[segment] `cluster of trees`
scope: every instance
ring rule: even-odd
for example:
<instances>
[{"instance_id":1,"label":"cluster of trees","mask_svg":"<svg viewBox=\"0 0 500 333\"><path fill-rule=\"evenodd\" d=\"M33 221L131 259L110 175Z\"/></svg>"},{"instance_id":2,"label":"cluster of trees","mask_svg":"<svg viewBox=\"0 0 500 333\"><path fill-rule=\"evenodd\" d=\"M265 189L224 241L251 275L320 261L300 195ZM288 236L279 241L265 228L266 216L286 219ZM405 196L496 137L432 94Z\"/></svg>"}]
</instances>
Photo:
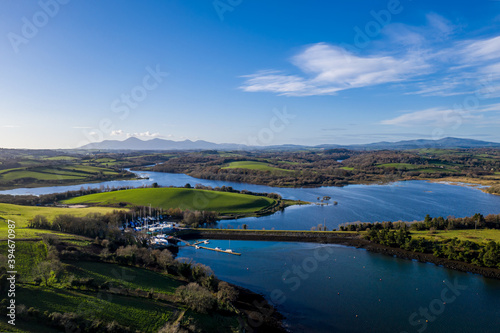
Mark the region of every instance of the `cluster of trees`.
<instances>
[{"instance_id":1,"label":"cluster of trees","mask_svg":"<svg viewBox=\"0 0 500 333\"><path fill-rule=\"evenodd\" d=\"M170 251L166 250L151 249L137 245L132 245L122 246L114 251L107 240L101 240L100 245L104 247L100 255L101 261L116 263L123 265L137 266L164 272L174 276L178 276L190 283L188 285L179 287L176 292L178 299L192 309L196 311L205 313L214 310L227 310L232 311L232 304L238 296L238 292L231 286L225 282L217 280L210 268L201 264L194 264L190 261L185 261L175 260ZM98 286L92 279L73 279L71 282L72 286L90 289L107 289L105 285Z\"/></svg>"},{"instance_id":2,"label":"cluster of trees","mask_svg":"<svg viewBox=\"0 0 500 333\"><path fill-rule=\"evenodd\" d=\"M118 227L122 221L120 212L116 212L105 214L95 213L90 213L83 217L78 217L71 215L57 215L52 222L49 222L45 216L37 215L27 223L29 228L46 229L80 235L93 238L107 239L110 242L116 246L133 243L133 239L131 235L121 232Z\"/></svg>"},{"instance_id":3,"label":"cluster of trees","mask_svg":"<svg viewBox=\"0 0 500 333\"><path fill-rule=\"evenodd\" d=\"M385 229L379 230L372 230L368 233L367 238L371 241L384 245L392 247L403 247L405 244L410 242L411 240L410 232L406 229L393 230Z\"/></svg>"},{"instance_id":4,"label":"cluster of trees","mask_svg":"<svg viewBox=\"0 0 500 333\"><path fill-rule=\"evenodd\" d=\"M500 214L490 214L485 217L481 214L477 213L471 217L458 218L450 216L446 218L440 217L436 217L432 218L428 213L423 221L415 222L386 222L364 223L359 222L343 224L339 228L340 231L363 231L370 230L393 229L404 229L408 228L415 231L428 230L443 230L466 229L500 229Z\"/></svg>"},{"instance_id":5,"label":"cluster of trees","mask_svg":"<svg viewBox=\"0 0 500 333\"><path fill-rule=\"evenodd\" d=\"M368 233L365 237L370 241L387 246L404 249L410 251L433 254L435 256L474 264L478 266L491 267L500 269L500 244L493 241L488 242L486 245L480 244L467 240L459 240L458 238L448 239L441 241L434 241L421 238L412 238L408 229L403 227L396 230L387 228L377 229L370 229Z\"/></svg>"},{"instance_id":6,"label":"cluster of trees","mask_svg":"<svg viewBox=\"0 0 500 333\"><path fill-rule=\"evenodd\" d=\"M176 295L180 301L187 305L191 309L197 312L206 313L216 309L223 310L228 310L230 311L234 309L232 303L237 299L238 293L235 289L226 282L221 281L217 284L203 286L195 282L192 282L185 286L178 287L176 291Z\"/></svg>"}]
</instances>

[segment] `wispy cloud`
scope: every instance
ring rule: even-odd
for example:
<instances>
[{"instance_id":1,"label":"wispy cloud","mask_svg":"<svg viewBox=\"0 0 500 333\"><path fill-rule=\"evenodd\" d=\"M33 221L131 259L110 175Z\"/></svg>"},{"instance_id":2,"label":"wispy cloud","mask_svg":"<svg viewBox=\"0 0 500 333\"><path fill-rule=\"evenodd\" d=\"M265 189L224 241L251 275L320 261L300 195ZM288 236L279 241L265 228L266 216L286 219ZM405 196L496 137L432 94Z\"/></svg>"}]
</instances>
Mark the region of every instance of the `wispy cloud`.
<instances>
[{"instance_id":1,"label":"wispy cloud","mask_svg":"<svg viewBox=\"0 0 500 333\"><path fill-rule=\"evenodd\" d=\"M120 129L116 130L113 130L110 134L110 136L119 137L124 137L131 138L129 137L146 138L155 138L162 137L161 133L156 132L152 132L148 131L144 132L139 132L129 133L124 131Z\"/></svg>"},{"instance_id":2,"label":"wispy cloud","mask_svg":"<svg viewBox=\"0 0 500 333\"><path fill-rule=\"evenodd\" d=\"M347 47L324 43L319 43L307 46L291 58L290 62L295 66L297 73L288 73L277 70L266 70L243 76L245 80L240 89L247 92L268 92L290 96L302 96L335 94L343 90L386 84L397 84L403 87L407 94L419 94L429 96L450 96L476 92L479 86L478 79L486 75L492 80L488 85L500 87L500 36L472 39L458 38L459 29L444 18L434 13L428 13L427 18L427 25L420 27L411 26L398 23L390 24L383 29L380 38L372 43L373 48L351 52Z\"/></svg>"},{"instance_id":3,"label":"wispy cloud","mask_svg":"<svg viewBox=\"0 0 500 333\"><path fill-rule=\"evenodd\" d=\"M120 129L121 130L113 130L110 135L113 136L120 136L124 134L124 131Z\"/></svg>"},{"instance_id":4,"label":"wispy cloud","mask_svg":"<svg viewBox=\"0 0 500 333\"><path fill-rule=\"evenodd\" d=\"M161 134L157 132L156 133L152 133L148 131L140 133L127 133L126 136L129 137L146 138L154 138L161 137Z\"/></svg>"},{"instance_id":5,"label":"wispy cloud","mask_svg":"<svg viewBox=\"0 0 500 333\"><path fill-rule=\"evenodd\" d=\"M288 75L275 71L260 71L254 74L245 76L247 80L241 88L248 92L268 91L284 95L302 96L332 94L342 90L392 82L398 82L415 75L420 75L428 67L419 54L412 52L400 57L396 57L385 55L357 56L341 47L324 43L319 43L307 47L292 59L292 63L302 71L303 76L293 75Z\"/></svg>"},{"instance_id":6,"label":"wispy cloud","mask_svg":"<svg viewBox=\"0 0 500 333\"><path fill-rule=\"evenodd\" d=\"M432 108L406 113L391 119L384 120L379 123L386 125L391 125L407 127L424 126L444 126L452 124L473 123L477 125L484 125L483 121L485 114L491 112L500 114L500 103L486 105L473 111L464 112L447 108Z\"/></svg>"}]
</instances>

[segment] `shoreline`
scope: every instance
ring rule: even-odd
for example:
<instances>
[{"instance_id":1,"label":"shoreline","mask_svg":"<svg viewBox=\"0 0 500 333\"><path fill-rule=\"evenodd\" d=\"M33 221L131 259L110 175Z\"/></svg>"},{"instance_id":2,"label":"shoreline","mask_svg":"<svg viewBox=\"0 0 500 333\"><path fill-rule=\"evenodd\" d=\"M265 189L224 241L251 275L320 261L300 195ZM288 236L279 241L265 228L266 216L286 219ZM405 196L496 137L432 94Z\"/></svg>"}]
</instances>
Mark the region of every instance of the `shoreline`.
<instances>
[{"instance_id":1,"label":"shoreline","mask_svg":"<svg viewBox=\"0 0 500 333\"><path fill-rule=\"evenodd\" d=\"M105 180L90 180L83 183L80 181L70 181L62 183L44 184L39 183L24 185L0 186L0 191L7 191L21 189L33 189L47 187L56 187L85 185L86 184L94 184L107 182L114 181L122 181L139 180L145 178L140 178L133 176L129 176L131 177L126 177L112 178ZM53 192L56 193L62 193L67 191L61 192ZM7 193L2 195L8 195ZM13 195L15 194L10 194ZM25 194L28 195L30 194Z\"/></svg>"},{"instance_id":2,"label":"shoreline","mask_svg":"<svg viewBox=\"0 0 500 333\"><path fill-rule=\"evenodd\" d=\"M476 189L481 191L484 193L500 196L500 193L492 193L488 191L488 188L499 183L489 183L488 180L484 181L479 180L471 181L467 179L462 180L451 178L453 179L447 178L443 178L441 179L429 179L428 181L432 183L447 184L447 185L458 186L466 187Z\"/></svg>"},{"instance_id":3,"label":"shoreline","mask_svg":"<svg viewBox=\"0 0 500 333\"><path fill-rule=\"evenodd\" d=\"M267 241L294 242L308 242L326 244L335 244L359 248L372 252L409 260L415 260L422 263L431 263L445 268L463 272L481 275L484 277L496 279L500 280L500 269L478 266L465 262L436 257L432 254L428 253L422 253L410 251L399 248L394 248L371 242L360 237L360 235L354 232L350 233L344 232L315 232L293 231L282 232L270 231L264 232L248 230L243 233L242 231L229 231L225 230L213 232L206 230L195 231L180 237L191 238L229 239L234 240Z\"/></svg>"},{"instance_id":4,"label":"shoreline","mask_svg":"<svg viewBox=\"0 0 500 333\"><path fill-rule=\"evenodd\" d=\"M284 315L279 312L273 305L271 305L263 295L252 291L246 288L227 282L238 291L238 297L234 303L235 308L242 313L246 319L245 323L239 323L248 332L266 333L268 332L287 333L287 331L282 320L286 319Z\"/></svg>"}]
</instances>

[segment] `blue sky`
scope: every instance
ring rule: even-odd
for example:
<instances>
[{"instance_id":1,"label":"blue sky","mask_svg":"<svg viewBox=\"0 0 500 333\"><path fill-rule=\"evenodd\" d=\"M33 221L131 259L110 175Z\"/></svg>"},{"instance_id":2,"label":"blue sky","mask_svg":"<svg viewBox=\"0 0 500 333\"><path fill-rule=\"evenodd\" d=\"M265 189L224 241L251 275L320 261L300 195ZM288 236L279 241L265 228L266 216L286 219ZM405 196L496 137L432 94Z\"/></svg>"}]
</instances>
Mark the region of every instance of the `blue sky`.
<instances>
[{"instance_id":1,"label":"blue sky","mask_svg":"<svg viewBox=\"0 0 500 333\"><path fill-rule=\"evenodd\" d=\"M289 143L312 145L330 143L346 144L421 138L434 139L451 136L500 142L500 1L478 1L473 4L460 1L271 1L245 0L113 1L44 0L40 1L1 1L0 7L0 148L71 148L102 139L125 139L131 136L147 139L197 140L268 145Z\"/></svg>"}]
</instances>

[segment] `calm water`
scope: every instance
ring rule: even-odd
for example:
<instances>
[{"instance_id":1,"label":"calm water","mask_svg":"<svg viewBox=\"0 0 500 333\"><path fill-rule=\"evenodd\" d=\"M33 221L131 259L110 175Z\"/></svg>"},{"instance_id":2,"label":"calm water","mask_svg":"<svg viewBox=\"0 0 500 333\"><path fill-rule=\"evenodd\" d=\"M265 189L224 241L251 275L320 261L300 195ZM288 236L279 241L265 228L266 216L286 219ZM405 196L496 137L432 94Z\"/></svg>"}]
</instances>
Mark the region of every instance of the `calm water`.
<instances>
[{"instance_id":1,"label":"calm water","mask_svg":"<svg viewBox=\"0 0 500 333\"><path fill-rule=\"evenodd\" d=\"M419 314L420 309L430 309L426 332L499 332L500 322L500 281L484 279L480 276L457 272L432 265L370 253L364 250L335 245L241 241L212 241L210 247L230 248L242 253L241 257L186 247L180 248L179 257L188 257L211 267L220 278L263 294L286 316L286 323L293 332L416 332L424 327L425 317ZM459 287L454 294L448 284ZM302 268L294 274L294 266ZM446 305L442 299L443 294Z\"/></svg>"},{"instance_id":2,"label":"calm water","mask_svg":"<svg viewBox=\"0 0 500 333\"><path fill-rule=\"evenodd\" d=\"M178 256L192 258L196 261L210 266L218 277L262 294L286 316L286 324L294 332L500 332L500 282L431 265L370 253L364 250L341 246L294 243L231 241L212 241L210 247L230 248L244 254L239 257L190 248L181 248ZM196 179L185 175L148 172L149 180L115 181L95 184L0 191L4 194L46 194L89 187L110 186L139 186L156 182L161 185L181 186L187 183L215 186L225 185L257 192L276 192L287 198L316 202L318 197L329 195L339 205L319 206L314 205L289 207L284 212L265 217L222 222L236 228L245 223L251 228L307 229L325 222L330 230L343 222L397 220L422 220L427 213L433 216L470 216L477 212L484 214L500 213L500 197L486 194L476 189L421 181L398 182L387 185L353 185L342 188L328 187L309 189L286 189L255 185ZM448 285L458 284L460 288L453 293ZM418 311L428 311L427 318Z\"/></svg>"},{"instance_id":3,"label":"calm water","mask_svg":"<svg viewBox=\"0 0 500 333\"><path fill-rule=\"evenodd\" d=\"M151 184L155 182L164 186L182 186L189 182L193 186L198 183L212 187L225 185L240 190L245 189L256 192L276 192L285 198L316 202L318 197L328 196L332 197L331 202L337 201L338 205L319 206L315 205L288 207L285 212L258 218L250 218L221 222L222 225L230 225L235 228L245 224L252 228L309 230L314 226L325 223L329 229L337 228L339 224L346 222L362 221L366 222L407 220L423 220L426 214L433 216L445 216L453 215L459 217L470 216L476 213L489 214L500 214L500 196L489 195L473 188L420 181L397 182L386 185L352 185L344 187L300 188L279 188L256 185L197 179L181 174L174 174L151 172L140 172L140 176L149 176L149 180L115 181L81 185L35 188L28 189L24 188L5 191L0 191L0 194L34 194L38 195L73 190L78 190L82 187L121 186L139 186Z\"/></svg>"}]
</instances>

